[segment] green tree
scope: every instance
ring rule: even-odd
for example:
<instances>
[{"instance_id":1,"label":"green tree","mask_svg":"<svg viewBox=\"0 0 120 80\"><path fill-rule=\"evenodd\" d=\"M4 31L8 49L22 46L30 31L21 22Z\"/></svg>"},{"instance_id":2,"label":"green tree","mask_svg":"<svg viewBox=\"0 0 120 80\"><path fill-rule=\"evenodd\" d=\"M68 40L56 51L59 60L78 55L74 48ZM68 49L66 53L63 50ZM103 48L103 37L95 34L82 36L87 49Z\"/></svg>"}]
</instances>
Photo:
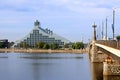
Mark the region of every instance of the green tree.
<instances>
[{"instance_id":1,"label":"green tree","mask_svg":"<svg viewBox=\"0 0 120 80\"><path fill-rule=\"evenodd\" d=\"M55 43L52 43L51 45L51 49L59 49L59 44Z\"/></svg>"},{"instance_id":2,"label":"green tree","mask_svg":"<svg viewBox=\"0 0 120 80\"><path fill-rule=\"evenodd\" d=\"M120 41L120 35L116 37L117 41Z\"/></svg>"},{"instance_id":3,"label":"green tree","mask_svg":"<svg viewBox=\"0 0 120 80\"><path fill-rule=\"evenodd\" d=\"M37 47L37 48L42 49L43 49L45 43L43 42L38 42Z\"/></svg>"},{"instance_id":4,"label":"green tree","mask_svg":"<svg viewBox=\"0 0 120 80\"><path fill-rule=\"evenodd\" d=\"M75 49L75 43L72 43L72 48Z\"/></svg>"},{"instance_id":5,"label":"green tree","mask_svg":"<svg viewBox=\"0 0 120 80\"><path fill-rule=\"evenodd\" d=\"M19 45L20 48L23 48L23 42L20 42Z\"/></svg>"},{"instance_id":6,"label":"green tree","mask_svg":"<svg viewBox=\"0 0 120 80\"><path fill-rule=\"evenodd\" d=\"M69 44L65 44L64 47L65 48L69 48Z\"/></svg>"},{"instance_id":7,"label":"green tree","mask_svg":"<svg viewBox=\"0 0 120 80\"><path fill-rule=\"evenodd\" d=\"M26 49L30 46L25 42L23 42L23 48L27 48Z\"/></svg>"},{"instance_id":8,"label":"green tree","mask_svg":"<svg viewBox=\"0 0 120 80\"><path fill-rule=\"evenodd\" d=\"M43 47L43 49L49 49L50 48L49 44L45 43Z\"/></svg>"},{"instance_id":9,"label":"green tree","mask_svg":"<svg viewBox=\"0 0 120 80\"><path fill-rule=\"evenodd\" d=\"M75 47L75 49L83 49L84 47L84 46L83 42L76 42Z\"/></svg>"},{"instance_id":10,"label":"green tree","mask_svg":"<svg viewBox=\"0 0 120 80\"><path fill-rule=\"evenodd\" d=\"M0 48L4 48L4 43L2 42L0 42Z\"/></svg>"},{"instance_id":11,"label":"green tree","mask_svg":"<svg viewBox=\"0 0 120 80\"><path fill-rule=\"evenodd\" d=\"M26 48L26 50L29 46L30 45L25 42L21 42L19 45L20 48Z\"/></svg>"},{"instance_id":12,"label":"green tree","mask_svg":"<svg viewBox=\"0 0 120 80\"><path fill-rule=\"evenodd\" d=\"M84 47L84 43L82 42L75 42L77 43L73 43L72 46L73 49L83 49Z\"/></svg>"}]
</instances>

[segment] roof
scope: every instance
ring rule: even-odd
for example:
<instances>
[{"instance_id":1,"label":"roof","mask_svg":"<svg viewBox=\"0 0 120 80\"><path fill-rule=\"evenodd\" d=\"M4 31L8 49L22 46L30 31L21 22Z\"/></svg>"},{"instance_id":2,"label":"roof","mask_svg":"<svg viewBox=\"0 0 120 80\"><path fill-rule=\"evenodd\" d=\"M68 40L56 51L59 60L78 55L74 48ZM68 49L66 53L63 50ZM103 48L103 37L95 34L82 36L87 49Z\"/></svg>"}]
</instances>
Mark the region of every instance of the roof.
<instances>
[{"instance_id":1,"label":"roof","mask_svg":"<svg viewBox=\"0 0 120 80\"><path fill-rule=\"evenodd\" d=\"M42 34L44 36L48 36L50 38L55 38L55 40L60 40L65 43L69 43L70 41L65 38L60 36L56 34L52 31L48 29L43 29L41 26L40 28L38 24L36 27L35 25L32 31L31 30L30 33L20 40L16 41L16 43L20 43L21 41L25 41L23 40L31 36L29 35L34 32L33 31L34 30L39 30L39 34Z\"/></svg>"}]
</instances>

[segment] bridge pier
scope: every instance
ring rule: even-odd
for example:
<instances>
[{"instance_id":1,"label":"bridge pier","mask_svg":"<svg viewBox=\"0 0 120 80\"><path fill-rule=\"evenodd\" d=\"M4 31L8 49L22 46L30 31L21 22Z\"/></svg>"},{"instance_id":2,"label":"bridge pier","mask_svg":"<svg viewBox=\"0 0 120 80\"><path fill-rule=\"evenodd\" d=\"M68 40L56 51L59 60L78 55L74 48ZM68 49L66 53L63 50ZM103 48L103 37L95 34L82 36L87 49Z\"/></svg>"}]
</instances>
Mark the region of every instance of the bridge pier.
<instances>
[{"instance_id":1,"label":"bridge pier","mask_svg":"<svg viewBox=\"0 0 120 80\"><path fill-rule=\"evenodd\" d=\"M120 75L120 64L116 63L111 63L103 62L103 75Z\"/></svg>"},{"instance_id":2,"label":"bridge pier","mask_svg":"<svg viewBox=\"0 0 120 80\"><path fill-rule=\"evenodd\" d=\"M97 63L102 62L104 62L106 57L109 55L105 54L101 49L100 51L100 48L95 45L95 41L92 42L92 47L90 52L91 58L91 62L99 62Z\"/></svg>"},{"instance_id":3,"label":"bridge pier","mask_svg":"<svg viewBox=\"0 0 120 80\"><path fill-rule=\"evenodd\" d=\"M90 50L89 55L90 53L90 59L92 63L103 63L103 75L112 75L110 76L117 75L115 76L119 75L120 77L120 61L119 56L116 58L112 55L115 53L116 54L117 52L118 56L120 52L119 53L120 49L118 52L118 50L114 51L114 47L112 51L111 47L108 47L106 44L106 47L103 43L103 45L96 42L98 41L94 40L93 40L91 44L90 48L89 52ZM110 62L105 60L109 57L108 56L110 57L112 61ZM108 43L110 42L109 41L107 41L107 44L109 44L113 42ZM106 43L104 41L101 42ZM111 48L108 50L106 49ZM115 51L112 53L110 52ZM111 45L115 46L112 44L111 44ZM105 47L100 47L103 46ZM100 45L102 46L99 46Z\"/></svg>"},{"instance_id":4,"label":"bridge pier","mask_svg":"<svg viewBox=\"0 0 120 80\"><path fill-rule=\"evenodd\" d=\"M103 80L120 80L120 76L119 75L117 76L105 76L107 75L103 76Z\"/></svg>"}]
</instances>

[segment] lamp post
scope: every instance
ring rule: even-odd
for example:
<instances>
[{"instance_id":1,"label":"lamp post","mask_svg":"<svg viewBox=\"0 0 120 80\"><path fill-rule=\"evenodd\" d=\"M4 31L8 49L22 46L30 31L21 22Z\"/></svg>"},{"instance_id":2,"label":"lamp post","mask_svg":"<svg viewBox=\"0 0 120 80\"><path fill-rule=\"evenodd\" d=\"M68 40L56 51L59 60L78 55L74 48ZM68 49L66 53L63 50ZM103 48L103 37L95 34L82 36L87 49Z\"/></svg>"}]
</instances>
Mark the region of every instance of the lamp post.
<instances>
[{"instance_id":1,"label":"lamp post","mask_svg":"<svg viewBox=\"0 0 120 80\"><path fill-rule=\"evenodd\" d=\"M115 19L115 10L113 10L113 21L112 26L113 36L113 40L114 40L114 36L115 32L114 34L115 31L114 31Z\"/></svg>"},{"instance_id":2,"label":"lamp post","mask_svg":"<svg viewBox=\"0 0 120 80\"><path fill-rule=\"evenodd\" d=\"M106 18L106 41L107 39L107 16Z\"/></svg>"},{"instance_id":3,"label":"lamp post","mask_svg":"<svg viewBox=\"0 0 120 80\"><path fill-rule=\"evenodd\" d=\"M104 22L102 22L102 33L101 31L102 35L102 39L103 41L104 33Z\"/></svg>"},{"instance_id":4,"label":"lamp post","mask_svg":"<svg viewBox=\"0 0 120 80\"><path fill-rule=\"evenodd\" d=\"M94 25L92 27L94 28L94 32L93 39L95 42L96 38L96 30L97 24L96 26L94 22Z\"/></svg>"}]
</instances>

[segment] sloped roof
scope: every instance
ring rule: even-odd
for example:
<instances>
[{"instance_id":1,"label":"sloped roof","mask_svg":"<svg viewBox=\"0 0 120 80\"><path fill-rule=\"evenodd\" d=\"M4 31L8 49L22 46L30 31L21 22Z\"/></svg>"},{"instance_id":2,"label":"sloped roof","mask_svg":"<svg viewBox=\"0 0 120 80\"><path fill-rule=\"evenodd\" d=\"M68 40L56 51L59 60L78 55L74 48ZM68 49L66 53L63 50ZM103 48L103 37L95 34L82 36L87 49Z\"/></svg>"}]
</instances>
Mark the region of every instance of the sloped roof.
<instances>
[{"instance_id":1,"label":"sloped roof","mask_svg":"<svg viewBox=\"0 0 120 80\"><path fill-rule=\"evenodd\" d=\"M54 33L54 32L47 29L44 29L38 26L37 27L35 26L31 32L30 30L30 33L20 40L16 41L16 43L21 43L19 42L23 41L29 37L31 36L29 35L33 33L33 30L39 30L39 34L42 34L44 36L48 36L50 38L54 38L56 40L60 40L65 43L69 43L70 41L66 39L65 38L58 35ZM49 32L50 32L50 33L49 34Z\"/></svg>"}]
</instances>

